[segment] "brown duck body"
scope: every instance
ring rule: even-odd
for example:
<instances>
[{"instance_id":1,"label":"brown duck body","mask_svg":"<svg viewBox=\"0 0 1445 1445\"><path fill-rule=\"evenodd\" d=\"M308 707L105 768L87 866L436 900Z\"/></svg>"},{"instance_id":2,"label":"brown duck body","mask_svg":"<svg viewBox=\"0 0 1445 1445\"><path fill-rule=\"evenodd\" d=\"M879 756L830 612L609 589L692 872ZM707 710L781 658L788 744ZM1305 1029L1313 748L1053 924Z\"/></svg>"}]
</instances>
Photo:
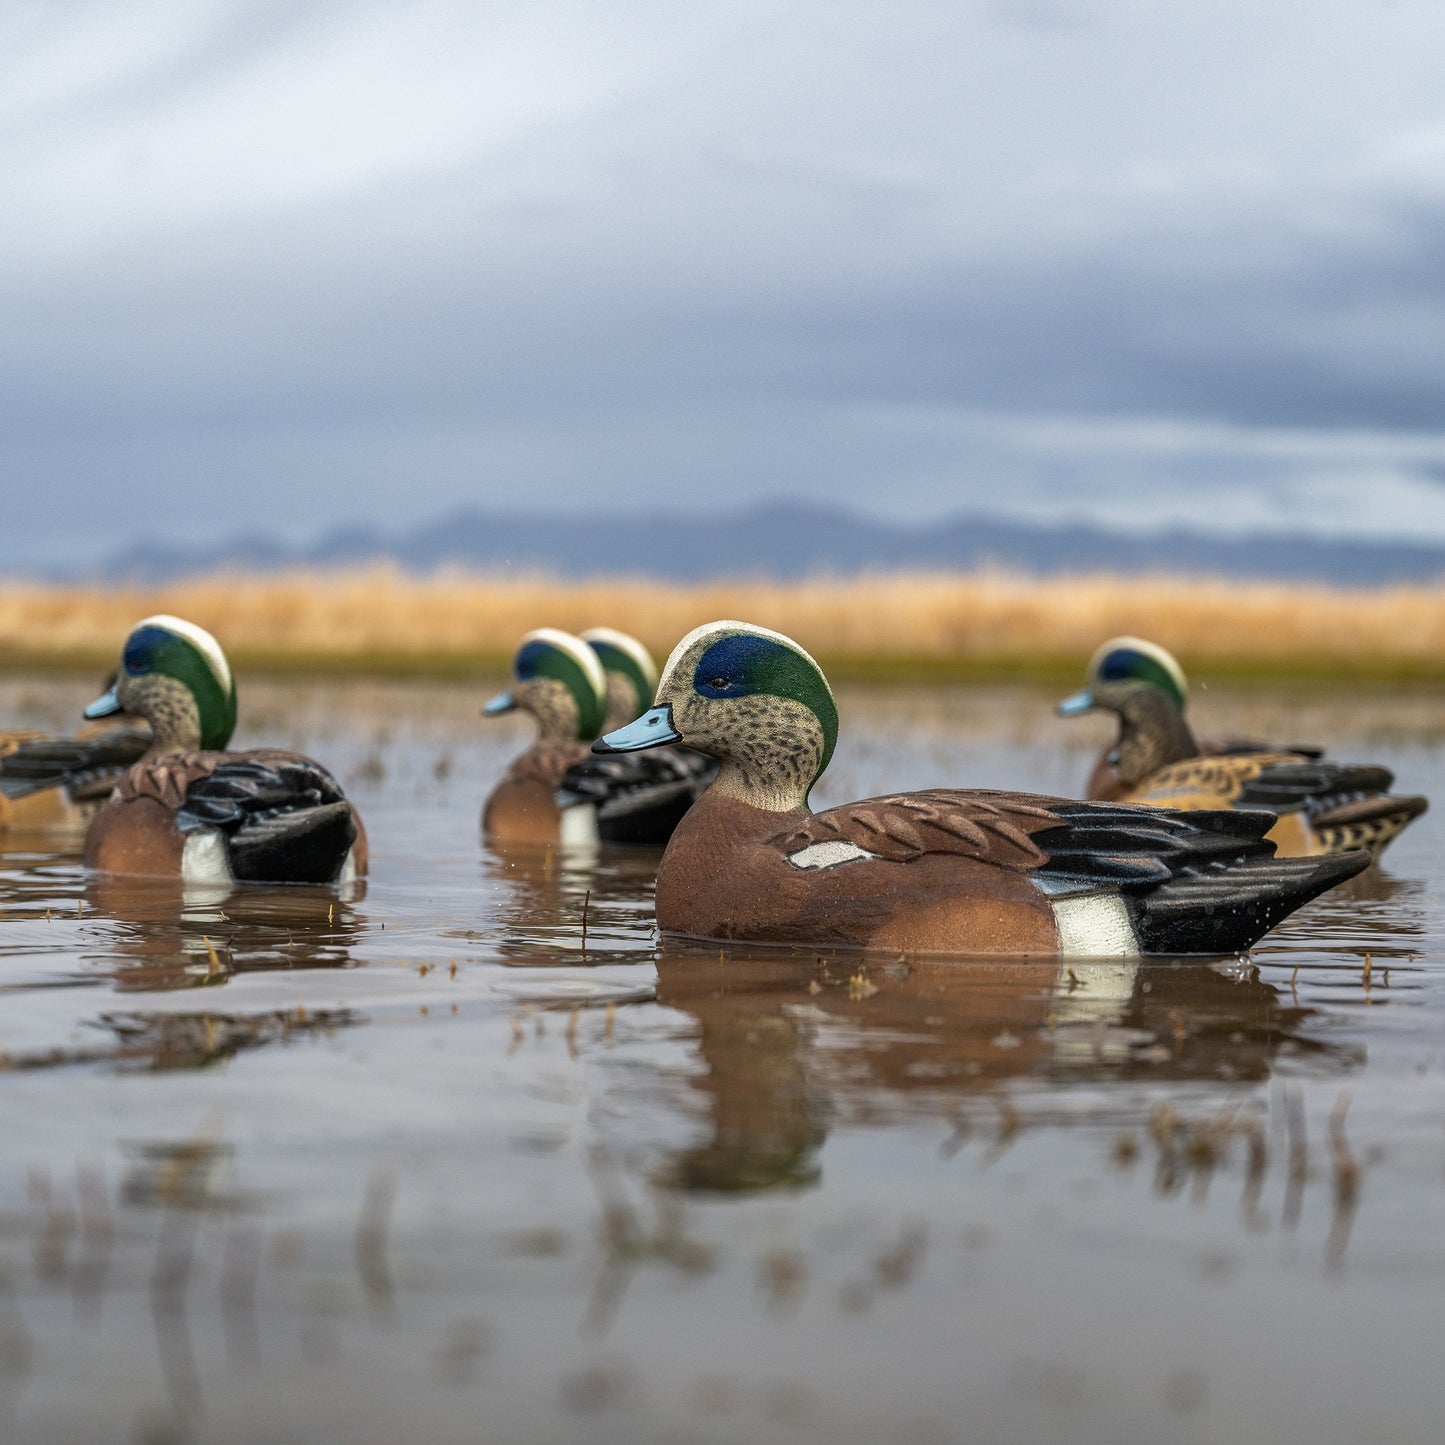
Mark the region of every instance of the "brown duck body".
<instances>
[{"instance_id":1,"label":"brown duck body","mask_svg":"<svg viewBox=\"0 0 1445 1445\"><path fill-rule=\"evenodd\" d=\"M1168 762L1183 761L1193 757L1212 757L1248 754L1288 754L1302 759L1317 760L1323 756L1323 749L1306 746L1279 747L1255 739L1193 739L1194 753L1184 752L1166 759L1161 756L1152 764L1151 772ZM1083 796L1088 800L1111 801L1124 801L1132 796L1137 785L1122 774L1116 760L1117 748L1112 746L1101 752L1089 776Z\"/></svg>"},{"instance_id":2,"label":"brown duck body","mask_svg":"<svg viewBox=\"0 0 1445 1445\"><path fill-rule=\"evenodd\" d=\"M867 800L814 815L801 808L782 813L754 805L713 786L680 821L659 867L655 904L659 928L669 932L753 942L801 942L905 951L1074 956L1238 952L1297 906L1366 866L1366 855L1354 854L1320 863L1276 859L1260 838L1270 819L1221 812L1185 814L1008 793L937 790Z\"/></svg>"},{"instance_id":3,"label":"brown duck body","mask_svg":"<svg viewBox=\"0 0 1445 1445\"><path fill-rule=\"evenodd\" d=\"M555 796L569 768L590 756L589 744L582 742L540 742L514 760L487 799L482 812L482 832L492 841L530 845L556 844L562 840L562 813Z\"/></svg>"},{"instance_id":4,"label":"brown duck body","mask_svg":"<svg viewBox=\"0 0 1445 1445\"><path fill-rule=\"evenodd\" d=\"M245 839L248 826L262 834L275 862L278 857L288 864L268 882L335 882L348 860L357 874L366 872L368 853L366 835L359 816L324 769L306 757L286 750L264 748L246 751L192 750L149 754L124 773L86 831L85 863L106 873L174 877L186 875L188 840L208 829ZM228 837L233 877L266 876L252 871ZM291 821L305 826L288 840L276 835Z\"/></svg>"},{"instance_id":5,"label":"brown duck body","mask_svg":"<svg viewBox=\"0 0 1445 1445\"><path fill-rule=\"evenodd\" d=\"M1306 857L1364 848L1376 855L1429 806L1424 797L1389 794L1394 777L1388 769L1372 765L1335 764L1297 753L1262 752L1189 758L1159 769L1124 794L1124 801L1182 809L1222 808L1266 810L1278 816L1268 835L1282 857Z\"/></svg>"},{"instance_id":6,"label":"brown duck body","mask_svg":"<svg viewBox=\"0 0 1445 1445\"><path fill-rule=\"evenodd\" d=\"M1365 848L1377 855L1407 824L1427 809L1424 797L1389 795L1394 776L1386 768L1324 761L1317 749L1273 749L1243 739L1196 741L1178 702L1162 689L1138 682L1101 683L1092 690L1097 705L1118 713L1120 728L1117 742L1095 765L1085 794L1089 799L1150 804L1179 809L1265 809L1279 816L1269 835L1281 856L1313 856Z\"/></svg>"},{"instance_id":7,"label":"brown duck body","mask_svg":"<svg viewBox=\"0 0 1445 1445\"><path fill-rule=\"evenodd\" d=\"M761 942L807 939L823 944L901 949L1056 954L1060 939L1048 898L1029 880L1027 868L1048 856L1029 842L1029 834L1061 822L1043 809L1008 807L989 819L990 834L979 834L971 857L963 833L934 825L935 841L946 851L926 852L870 825L908 824L891 798L816 815L800 810L782 814L751 805L710 788L679 822L659 867L655 902L659 927L668 931ZM867 851L880 850L877 858L831 867L799 867L788 855L855 831L868 838ZM968 826L968 808L948 808L948 793L910 794L925 806L943 803L934 818L953 818L954 829Z\"/></svg>"}]
</instances>

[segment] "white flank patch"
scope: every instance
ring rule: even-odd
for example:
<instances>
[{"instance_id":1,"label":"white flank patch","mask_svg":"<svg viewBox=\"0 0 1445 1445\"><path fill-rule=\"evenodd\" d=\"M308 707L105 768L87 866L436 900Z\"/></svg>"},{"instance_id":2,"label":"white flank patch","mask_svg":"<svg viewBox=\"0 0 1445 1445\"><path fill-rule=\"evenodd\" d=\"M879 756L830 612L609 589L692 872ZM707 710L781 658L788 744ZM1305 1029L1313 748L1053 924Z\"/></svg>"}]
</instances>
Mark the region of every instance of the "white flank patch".
<instances>
[{"instance_id":1,"label":"white flank patch","mask_svg":"<svg viewBox=\"0 0 1445 1445\"><path fill-rule=\"evenodd\" d=\"M647 687L655 692L658 679L656 663L647 648L637 639L628 634L606 627L586 629L579 635L584 642L609 645L626 654L635 662L647 682ZM650 696L643 699L644 703L652 700Z\"/></svg>"},{"instance_id":2,"label":"white flank patch","mask_svg":"<svg viewBox=\"0 0 1445 1445\"><path fill-rule=\"evenodd\" d=\"M338 895L345 901L353 901L361 895L358 871L354 846L348 852L337 881Z\"/></svg>"},{"instance_id":3,"label":"white flank patch","mask_svg":"<svg viewBox=\"0 0 1445 1445\"><path fill-rule=\"evenodd\" d=\"M1096 893L1077 897L1057 897L1050 900L1058 931L1060 955L1067 957L1112 957L1138 955L1138 941L1123 899L1117 895Z\"/></svg>"},{"instance_id":4,"label":"white flank patch","mask_svg":"<svg viewBox=\"0 0 1445 1445\"><path fill-rule=\"evenodd\" d=\"M800 869L825 869L856 861L873 859L878 856L853 843L843 840L830 840L813 844L787 856L789 863Z\"/></svg>"},{"instance_id":5,"label":"white flank patch","mask_svg":"<svg viewBox=\"0 0 1445 1445\"><path fill-rule=\"evenodd\" d=\"M569 805L561 810L560 839L563 848L596 848L600 841L597 820L597 806L590 802Z\"/></svg>"},{"instance_id":6,"label":"white flank patch","mask_svg":"<svg viewBox=\"0 0 1445 1445\"><path fill-rule=\"evenodd\" d=\"M181 878L188 883L229 885L234 879L229 863L226 839L220 829L208 828L188 833L184 844L181 866Z\"/></svg>"},{"instance_id":7,"label":"white flank patch","mask_svg":"<svg viewBox=\"0 0 1445 1445\"><path fill-rule=\"evenodd\" d=\"M143 619L135 625L134 630L151 625L171 632L188 642L201 654L224 691L228 694L232 688L232 673L228 662L219 644L211 634L195 624L172 615L160 614Z\"/></svg>"}]
</instances>

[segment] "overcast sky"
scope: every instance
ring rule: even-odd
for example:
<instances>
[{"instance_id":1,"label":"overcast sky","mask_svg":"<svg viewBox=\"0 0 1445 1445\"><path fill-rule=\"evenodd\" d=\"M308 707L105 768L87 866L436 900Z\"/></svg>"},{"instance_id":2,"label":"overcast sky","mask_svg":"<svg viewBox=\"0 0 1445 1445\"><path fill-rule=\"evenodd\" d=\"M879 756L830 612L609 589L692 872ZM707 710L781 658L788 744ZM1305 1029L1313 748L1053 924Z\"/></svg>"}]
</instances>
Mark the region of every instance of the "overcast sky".
<instances>
[{"instance_id":1,"label":"overcast sky","mask_svg":"<svg viewBox=\"0 0 1445 1445\"><path fill-rule=\"evenodd\" d=\"M465 503L560 509L722 508L773 495L840 501L906 520L971 509L1129 525L1276 526L1445 538L1445 8L1434 0L1017 0L521 3L207 0L19 0L0 9L0 566L88 556L145 531L175 541L260 529L309 536L346 521L398 524Z\"/></svg>"}]
</instances>

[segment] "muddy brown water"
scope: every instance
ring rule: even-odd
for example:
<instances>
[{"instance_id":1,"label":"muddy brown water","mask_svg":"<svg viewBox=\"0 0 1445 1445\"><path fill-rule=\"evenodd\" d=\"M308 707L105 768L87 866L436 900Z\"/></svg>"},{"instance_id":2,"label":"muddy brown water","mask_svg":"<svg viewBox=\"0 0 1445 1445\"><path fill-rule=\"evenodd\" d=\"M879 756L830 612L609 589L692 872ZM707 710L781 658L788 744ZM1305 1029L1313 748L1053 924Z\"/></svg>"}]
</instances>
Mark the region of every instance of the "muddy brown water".
<instances>
[{"instance_id":1,"label":"muddy brown water","mask_svg":"<svg viewBox=\"0 0 1445 1445\"><path fill-rule=\"evenodd\" d=\"M650 924L651 857L502 860L479 845L477 810L522 729L477 718L486 687L297 682L247 687L239 742L299 746L334 767L367 817L375 864L362 896L251 888L218 900L87 878L75 856L11 838L0 866L0 1439L8 1442L947 1441L1439 1441L1445 1423L1445 984L1441 948L1445 761L1438 696L1208 693L1195 701L1201 728L1254 729L1394 766L1401 787L1443 800L1369 874L1298 913L1244 960L1075 968L994 960L858 960L660 947ZM942 782L1072 792L1105 728L1053 720L1044 691L964 688L842 694L843 740L817 802ZM0 719L42 727L70 722L94 680L0 678Z\"/></svg>"}]
</instances>

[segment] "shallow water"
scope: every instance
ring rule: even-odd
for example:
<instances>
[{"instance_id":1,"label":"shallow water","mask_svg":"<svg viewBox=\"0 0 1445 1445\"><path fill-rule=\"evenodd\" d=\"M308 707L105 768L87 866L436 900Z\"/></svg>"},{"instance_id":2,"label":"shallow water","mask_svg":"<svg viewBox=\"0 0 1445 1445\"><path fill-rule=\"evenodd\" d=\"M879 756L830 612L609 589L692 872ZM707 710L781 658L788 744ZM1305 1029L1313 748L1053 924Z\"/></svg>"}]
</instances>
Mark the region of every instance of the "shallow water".
<instances>
[{"instance_id":1,"label":"shallow water","mask_svg":"<svg viewBox=\"0 0 1445 1445\"><path fill-rule=\"evenodd\" d=\"M550 863L489 856L476 837L478 805L523 730L475 716L486 687L294 683L248 687L240 743L295 745L333 766L365 813L375 861L362 897L254 888L211 899L87 879L76 860L13 838L0 861L0 1441L1020 1441L1438 1441L1445 1412L1445 1002L1438 814L1416 823L1377 869L1294 915L1245 961L1080 968L980 960L925 964L658 948L650 920L651 857L624 853ZM845 693L839 755L816 801L945 782L1072 792L1105 728L1053 720L1047 692L1005 688ZM1394 766L1400 788L1445 797L1438 699L1419 693L1356 699L1209 693L1195 702L1200 731L1254 729ZM0 679L0 717L18 725L63 726L91 693L88 679Z\"/></svg>"}]
</instances>

